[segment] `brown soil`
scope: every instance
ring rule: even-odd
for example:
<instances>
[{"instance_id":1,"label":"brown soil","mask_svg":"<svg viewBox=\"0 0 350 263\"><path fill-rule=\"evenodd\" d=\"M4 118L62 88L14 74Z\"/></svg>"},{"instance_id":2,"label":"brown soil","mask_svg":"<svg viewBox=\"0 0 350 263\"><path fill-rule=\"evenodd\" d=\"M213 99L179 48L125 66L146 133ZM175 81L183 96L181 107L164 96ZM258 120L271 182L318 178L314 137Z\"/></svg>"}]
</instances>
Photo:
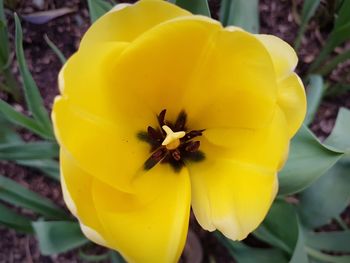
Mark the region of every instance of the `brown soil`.
<instances>
[{"instance_id":1,"label":"brown soil","mask_svg":"<svg viewBox=\"0 0 350 263\"><path fill-rule=\"evenodd\" d=\"M44 98L46 107L51 110L53 99L58 92L57 87L57 75L61 66L59 60L47 45L43 38L45 34L62 50L67 58L74 53L78 46L81 38L90 24L86 1L81 0L46 0L41 8L35 5L33 1L22 1L16 8L16 12L20 15L63 7L74 7L78 11L64 16L42 25L35 25L22 21L24 32L24 45L27 62ZM28 236L0 227L0 263L15 262L53 262L58 263L71 262L84 262L79 257L77 251L61 254L57 256L47 257L40 255L37 242L33 236ZM298 25L292 11L292 1L282 0L260 0L260 9L261 32L276 35L292 44L297 33ZM15 180L38 193L51 199L64 208L62 196L59 184L48 179L38 172L30 169L20 167L9 162L0 162L0 174L4 175ZM324 137L331 132L339 106L350 108L350 92L334 98L326 98L323 102L314 122L311 127L320 137ZM304 74L317 54L329 31L329 27L319 29L317 21L313 21L303 40L299 54L300 60L297 70L300 74ZM229 255L227 250L220 244L212 234L201 229L192 216L191 221L191 228L199 239L204 256L203 262L222 262L234 262ZM347 80L350 84L349 74L350 62L343 64L327 78L333 83L347 75ZM213 15L216 19L220 0L211 0L210 4ZM201 253L199 248L195 251L185 250L187 259L192 253ZM350 222L350 213L349 209L343 215L346 222ZM10 31L13 36L14 30L12 18L9 17ZM89 249L103 254L104 249L96 248ZM12 103L14 102L4 94L0 94L1 97ZM300 10L301 0L296 0L296 8ZM30 212L23 210L18 210L27 215L33 216ZM19 71L14 66L14 72Z\"/></svg>"}]
</instances>

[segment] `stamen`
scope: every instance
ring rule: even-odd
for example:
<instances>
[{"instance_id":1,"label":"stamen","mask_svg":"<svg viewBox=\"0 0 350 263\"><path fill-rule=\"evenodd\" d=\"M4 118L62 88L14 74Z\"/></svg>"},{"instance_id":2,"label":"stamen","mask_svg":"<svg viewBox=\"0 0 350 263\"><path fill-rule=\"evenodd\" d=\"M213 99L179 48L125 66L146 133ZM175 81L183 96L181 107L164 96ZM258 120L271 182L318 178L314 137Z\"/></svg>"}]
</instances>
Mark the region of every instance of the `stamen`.
<instances>
[{"instance_id":1,"label":"stamen","mask_svg":"<svg viewBox=\"0 0 350 263\"><path fill-rule=\"evenodd\" d=\"M187 119L187 113L186 115L185 111L181 111L177 118L177 119L174 126L174 130L180 131L185 130L185 127Z\"/></svg>"},{"instance_id":2,"label":"stamen","mask_svg":"<svg viewBox=\"0 0 350 263\"><path fill-rule=\"evenodd\" d=\"M152 154L150 158L148 158L144 164L144 166L145 170L150 170L152 168L164 158L166 154L166 150L163 148L159 148Z\"/></svg>"},{"instance_id":3,"label":"stamen","mask_svg":"<svg viewBox=\"0 0 350 263\"><path fill-rule=\"evenodd\" d=\"M163 146L167 146L165 147L169 150L173 150L177 148L180 144L180 139L184 137L186 134L184 131L174 132L171 130L171 128L166 125L163 125L162 128L166 133L166 137L162 143Z\"/></svg>"},{"instance_id":4,"label":"stamen","mask_svg":"<svg viewBox=\"0 0 350 263\"><path fill-rule=\"evenodd\" d=\"M186 161L199 162L205 159L205 154L199 150L200 146L200 141L192 140L196 137L201 136L205 129L187 131L186 123L187 121L187 115L185 111L180 112L175 122L170 122L165 118L166 112L164 108L157 117L159 126L156 128L150 127L152 126L147 127L147 131L141 131L137 133L137 137L141 140L150 144L150 148L151 156L144 162L144 169L149 170L161 162L161 164L168 163L173 168L175 172L179 172L185 165Z\"/></svg>"}]
</instances>

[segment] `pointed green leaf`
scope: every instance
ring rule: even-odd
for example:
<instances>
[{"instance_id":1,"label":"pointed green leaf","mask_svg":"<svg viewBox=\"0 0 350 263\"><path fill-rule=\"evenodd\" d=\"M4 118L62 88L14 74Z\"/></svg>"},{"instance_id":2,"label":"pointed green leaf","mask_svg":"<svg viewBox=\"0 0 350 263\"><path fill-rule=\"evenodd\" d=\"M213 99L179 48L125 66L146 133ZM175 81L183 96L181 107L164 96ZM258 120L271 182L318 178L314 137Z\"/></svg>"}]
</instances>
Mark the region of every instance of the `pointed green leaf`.
<instances>
[{"instance_id":1,"label":"pointed green leaf","mask_svg":"<svg viewBox=\"0 0 350 263\"><path fill-rule=\"evenodd\" d=\"M0 128L1 126L0 133L0 145L6 143L13 143L20 142L21 140L20 136L17 134L12 126L7 120L0 112Z\"/></svg>"},{"instance_id":2,"label":"pointed green leaf","mask_svg":"<svg viewBox=\"0 0 350 263\"><path fill-rule=\"evenodd\" d=\"M48 218L53 218L51 219L60 218L66 218L67 216L65 212L54 204L51 200L47 199L24 187L13 180L0 175L0 200L7 202L13 205L18 206L29 209L42 215Z\"/></svg>"},{"instance_id":3,"label":"pointed green leaf","mask_svg":"<svg viewBox=\"0 0 350 263\"><path fill-rule=\"evenodd\" d=\"M57 181L60 181L60 176L59 163L56 161L48 159L41 159L37 160L26 160L16 161L17 164L37 169L41 171L47 175L51 178Z\"/></svg>"},{"instance_id":4,"label":"pointed green leaf","mask_svg":"<svg viewBox=\"0 0 350 263\"><path fill-rule=\"evenodd\" d=\"M220 13L219 17L221 22L224 26L229 26L231 25L240 27L252 33L258 33L260 28L259 23L259 0L223 0L221 6Z\"/></svg>"},{"instance_id":5,"label":"pointed green leaf","mask_svg":"<svg viewBox=\"0 0 350 263\"><path fill-rule=\"evenodd\" d=\"M291 259L289 263L309 263L307 252L305 248L305 244L304 235L302 230L300 224L298 224L298 237L296 245Z\"/></svg>"},{"instance_id":6,"label":"pointed green leaf","mask_svg":"<svg viewBox=\"0 0 350 263\"><path fill-rule=\"evenodd\" d=\"M23 80L23 84L25 96L28 107L30 111L38 122L40 124L47 134L53 134L52 126L47 112L44 106L43 101L38 88L29 70L24 56L23 45L22 41L23 41L22 29L19 18L15 13L15 19L16 33L15 38L16 54L20 72Z\"/></svg>"},{"instance_id":7,"label":"pointed green leaf","mask_svg":"<svg viewBox=\"0 0 350 263\"><path fill-rule=\"evenodd\" d=\"M9 228L11 228L19 232L28 233L32 233L31 221L29 219L14 212L8 208L1 204L0 205L0 224L1 224Z\"/></svg>"},{"instance_id":8,"label":"pointed green leaf","mask_svg":"<svg viewBox=\"0 0 350 263\"><path fill-rule=\"evenodd\" d=\"M339 256L337 255L333 255L327 254L312 248L308 247L306 247L306 250L309 255L310 255L312 263L349 263L350 261L350 256L348 255L343 255Z\"/></svg>"},{"instance_id":9,"label":"pointed green leaf","mask_svg":"<svg viewBox=\"0 0 350 263\"><path fill-rule=\"evenodd\" d=\"M326 60L329 54L338 46L350 39L350 1L343 1L342 5L340 9L333 29L322 49L320 53L310 67L310 71L315 71L317 68L322 67L322 63Z\"/></svg>"},{"instance_id":10,"label":"pointed green leaf","mask_svg":"<svg viewBox=\"0 0 350 263\"><path fill-rule=\"evenodd\" d=\"M93 23L100 17L106 13L110 10L111 10L113 6L108 2L104 0L87 0L89 9L90 17L91 22Z\"/></svg>"},{"instance_id":11,"label":"pointed green leaf","mask_svg":"<svg viewBox=\"0 0 350 263\"><path fill-rule=\"evenodd\" d=\"M54 52L61 62L63 66L65 64L67 59L65 57L62 52L49 38L45 33L44 38L46 42L49 46L53 52Z\"/></svg>"},{"instance_id":12,"label":"pointed green leaf","mask_svg":"<svg viewBox=\"0 0 350 263\"><path fill-rule=\"evenodd\" d=\"M0 0L0 44L1 42L0 49L0 71L7 66L9 59L10 50L9 49L9 43L7 27L7 23L4 10L4 4L3 0Z\"/></svg>"},{"instance_id":13,"label":"pointed green leaf","mask_svg":"<svg viewBox=\"0 0 350 263\"><path fill-rule=\"evenodd\" d=\"M323 80L322 76L318 75L311 75L309 78L309 84L307 90L307 114L304 122L307 126L308 125L312 122L316 114L322 99L325 89L324 81Z\"/></svg>"},{"instance_id":14,"label":"pointed green leaf","mask_svg":"<svg viewBox=\"0 0 350 263\"><path fill-rule=\"evenodd\" d=\"M347 50L337 55L328 62L319 70L316 72L324 76L327 75L333 71L338 65L347 61L350 60L350 49Z\"/></svg>"},{"instance_id":15,"label":"pointed green leaf","mask_svg":"<svg viewBox=\"0 0 350 263\"><path fill-rule=\"evenodd\" d=\"M350 151L350 110L341 107L338 113L335 125L330 135L324 142L325 144L344 151L344 152L349 153Z\"/></svg>"},{"instance_id":16,"label":"pointed green leaf","mask_svg":"<svg viewBox=\"0 0 350 263\"><path fill-rule=\"evenodd\" d=\"M197 14L206 16L211 17L210 12L207 0L190 0L192 1L184 0L176 0L175 4L189 11L194 14Z\"/></svg>"},{"instance_id":17,"label":"pointed green leaf","mask_svg":"<svg viewBox=\"0 0 350 263\"><path fill-rule=\"evenodd\" d=\"M0 146L0 160L9 160L13 161L24 160L43 159L52 158L58 157L59 149L58 145L54 142L49 142L43 141L41 142L34 142L26 143L22 142L2 144Z\"/></svg>"},{"instance_id":18,"label":"pointed green leaf","mask_svg":"<svg viewBox=\"0 0 350 263\"><path fill-rule=\"evenodd\" d=\"M343 231L321 232L307 232L304 234L305 238L306 245L310 246L312 248L320 250L335 252L346 253L350 253L350 230L346 230L348 231Z\"/></svg>"},{"instance_id":19,"label":"pointed green leaf","mask_svg":"<svg viewBox=\"0 0 350 263\"><path fill-rule=\"evenodd\" d=\"M303 234L300 228L297 215L295 210L293 206L289 204L282 200L277 199L273 204L267 216L260 227L252 234L256 235L260 239L273 246L279 248L288 253L291 260L290 262L297 263L308 263L306 253L304 249L304 245ZM286 227L286 222L288 222L288 227Z\"/></svg>"},{"instance_id":20,"label":"pointed green leaf","mask_svg":"<svg viewBox=\"0 0 350 263\"><path fill-rule=\"evenodd\" d=\"M293 139L291 143L289 157L285 166L279 174L279 181L280 185L279 190L279 195L285 195L299 192L306 188L319 178L339 160L343 156L344 152L340 150L332 148L322 144L306 126L302 126L301 128Z\"/></svg>"},{"instance_id":21,"label":"pointed green leaf","mask_svg":"<svg viewBox=\"0 0 350 263\"><path fill-rule=\"evenodd\" d=\"M110 255L108 252L103 254L93 255L88 254L86 253L81 249L79 249L79 255L80 259L81 259L85 262L94 262L105 261L109 259Z\"/></svg>"},{"instance_id":22,"label":"pointed green leaf","mask_svg":"<svg viewBox=\"0 0 350 263\"><path fill-rule=\"evenodd\" d=\"M126 263L126 262L123 258L118 252L114 251L110 251L109 255L110 254L111 263Z\"/></svg>"},{"instance_id":23,"label":"pointed green leaf","mask_svg":"<svg viewBox=\"0 0 350 263\"><path fill-rule=\"evenodd\" d=\"M39 243L40 250L43 255L49 255L56 254L68 251L81 246L89 242L82 233L79 225L77 222L63 221L53 221L49 222L43 221L39 221L37 222L33 222L33 227Z\"/></svg>"},{"instance_id":24,"label":"pointed green leaf","mask_svg":"<svg viewBox=\"0 0 350 263\"><path fill-rule=\"evenodd\" d=\"M218 232L216 232L215 235L220 242L227 248L231 256L239 263L270 263L273 258L274 262L283 263L287 263L288 261L284 254L281 250L273 249L269 248L269 249L258 248L252 247L246 245L242 242L236 242L228 239Z\"/></svg>"},{"instance_id":25,"label":"pointed green leaf","mask_svg":"<svg viewBox=\"0 0 350 263\"><path fill-rule=\"evenodd\" d=\"M4 117L6 117L8 121L27 129L37 135L43 138L50 139L55 139L53 138L51 133L48 133L37 122L31 118L28 117L21 113L16 111L13 107L6 102L1 99L0 100L0 113L2 113Z\"/></svg>"},{"instance_id":26,"label":"pointed green leaf","mask_svg":"<svg viewBox=\"0 0 350 263\"><path fill-rule=\"evenodd\" d=\"M319 6L320 0L305 0L303 6L301 16L301 23L296 40L294 45L295 47L295 49L299 49L301 42L301 40L307 27L308 23L311 18L315 13L318 6Z\"/></svg>"},{"instance_id":27,"label":"pointed green leaf","mask_svg":"<svg viewBox=\"0 0 350 263\"><path fill-rule=\"evenodd\" d=\"M301 219L304 225L310 228L314 228L319 227L330 222L332 218L337 216L348 206L350 199L350 178L349 174L350 168L350 163L340 161L328 171L319 179L308 188L299 194L300 201L297 207Z\"/></svg>"}]
</instances>

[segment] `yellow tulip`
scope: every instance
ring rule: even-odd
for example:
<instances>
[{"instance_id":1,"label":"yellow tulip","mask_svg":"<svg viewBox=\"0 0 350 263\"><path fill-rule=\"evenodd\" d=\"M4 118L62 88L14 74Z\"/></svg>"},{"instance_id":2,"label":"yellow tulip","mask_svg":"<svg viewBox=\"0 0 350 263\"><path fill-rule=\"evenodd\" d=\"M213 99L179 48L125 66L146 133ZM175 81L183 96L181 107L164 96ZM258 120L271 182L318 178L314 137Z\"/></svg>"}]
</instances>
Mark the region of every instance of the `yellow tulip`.
<instances>
[{"instance_id":1,"label":"yellow tulip","mask_svg":"<svg viewBox=\"0 0 350 263\"><path fill-rule=\"evenodd\" d=\"M191 206L200 226L209 231L219 230L231 240L242 240L262 222L276 194L278 187L277 173L287 159L289 142L300 126L305 116L306 104L303 84L294 72L298 59L293 49L279 38L268 35L254 35L234 27L223 28L218 22L206 17L194 15L165 1L155 0L144 0L132 5L119 5L92 25L83 38L79 49L68 61L59 74L60 95L55 100L52 115L56 135L61 147L60 155L62 186L66 204L79 221L84 234L94 242L118 250L129 262L175 262L180 257L186 238Z\"/></svg>"}]
</instances>

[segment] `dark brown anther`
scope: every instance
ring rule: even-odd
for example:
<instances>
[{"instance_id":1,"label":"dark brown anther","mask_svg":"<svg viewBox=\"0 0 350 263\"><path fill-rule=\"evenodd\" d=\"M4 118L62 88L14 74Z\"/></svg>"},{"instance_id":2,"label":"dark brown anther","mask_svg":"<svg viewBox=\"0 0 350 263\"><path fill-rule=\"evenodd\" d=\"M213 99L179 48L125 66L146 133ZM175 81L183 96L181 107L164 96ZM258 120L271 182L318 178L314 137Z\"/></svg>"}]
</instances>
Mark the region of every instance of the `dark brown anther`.
<instances>
[{"instance_id":1,"label":"dark brown anther","mask_svg":"<svg viewBox=\"0 0 350 263\"><path fill-rule=\"evenodd\" d=\"M193 130L186 134L184 138L182 138L186 141L191 140L193 138L198 137L196 136L201 136L204 130L204 129L200 130Z\"/></svg>"},{"instance_id":2,"label":"dark brown anther","mask_svg":"<svg viewBox=\"0 0 350 263\"><path fill-rule=\"evenodd\" d=\"M181 131L185 130L185 126L187 119L187 113L186 115L185 111L181 111L177 118L177 119L174 126L174 131Z\"/></svg>"},{"instance_id":3,"label":"dark brown anther","mask_svg":"<svg viewBox=\"0 0 350 263\"><path fill-rule=\"evenodd\" d=\"M171 153L173 158L177 161L181 160L181 154L179 150L178 149L174 149L176 150L172 151L172 153Z\"/></svg>"},{"instance_id":4,"label":"dark brown anther","mask_svg":"<svg viewBox=\"0 0 350 263\"><path fill-rule=\"evenodd\" d=\"M165 126L165 121L166 109L163 109L158 116L158 121L161 128L164 124Z\"/></svg>"},{"instance_id":5,"label":"dark brown anther","mask_svg":"<svg viewBox=\"0 0 350 263\"><path fill-rule=\"evenodd\" d=\"M146 170L150 170L152 168L164 158L167 152L165 148L161 147L162 148L157 149L146 161L144 164L144 169Z\"/></svg>"},{"instance_id":6,"label":"dark brown anther","mask_svg":"<svg viewBox=\"0 0 350 263\"><path fill-rule=\"evenodd\" d=\"M188 152L195 152L199 149L200 145L200 141L192 141L186 144L188 145L185 146L185 150Z\"/></svg>"},{"instance_id":7,"label":"dark brown anther","mask_svg":"<svg viewBox=\"0 0 350 263\"><path fill-rule=\"evenodd\" d=\"M179 172L185 165L185 160L196 162L202 161L205 157L204 153L199 150L200 146L200 141L193 141L192 139L198 136L201 136L204 130L194 130L187 132L183 138L181 138L179 143L175 149L169 149L161 144L167 136L166 132L161 128L166 125L175 132L184 131L186 132L187 115L185 111L180 112L175 122L169 122L166 118L166 110L164 109L157 116L159 127L154 128L150 126L147 127L147 131L142 131L137 133L137 137L141 140L150 144L150 150L152 153L148 159L144 162L144 169L149 170L159 163L167 163L173 168L175 172Z\"/></svg>"},{"instance_id":8,"label":"dark brown anther","mask_svg":"<svg viewBox=\"0 0 350 263\"><path fill-rule=\"evenodd\" d=\"M149 125L147 129L148 135L148 136L154 140L159 141L163 140L162 139L162 135L159 133L161 132L159 132L150 126Z\"/></svg>"},{"instance_id":9,"label":"dark brown anther","mask_svg":"<svg viewBox=\"0 0 350 263\"><path fill-rule=\"evenodd\" d=\"M163 147L161 147L152 154L151 157L158 160L159 158L159 161L163 158L166 152L166 149Z\"/></svg>"}]
</instances>

